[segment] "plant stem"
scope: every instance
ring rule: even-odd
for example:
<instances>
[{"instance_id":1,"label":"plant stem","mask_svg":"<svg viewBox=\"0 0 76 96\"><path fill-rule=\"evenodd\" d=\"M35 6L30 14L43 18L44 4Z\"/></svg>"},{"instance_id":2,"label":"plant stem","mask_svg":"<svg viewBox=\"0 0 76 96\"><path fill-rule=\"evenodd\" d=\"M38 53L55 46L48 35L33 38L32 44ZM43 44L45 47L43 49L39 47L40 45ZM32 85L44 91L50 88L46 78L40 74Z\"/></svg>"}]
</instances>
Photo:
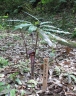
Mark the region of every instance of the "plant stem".
<instances>
[{"instance_id":1,"label":"plant stem","mask_svg":"<svg viewBox=\"0 0 76 96\"><path fill-rule=\"evenodd\" d=\"M36 40L35 49L35 55L36 53L37 46L38 38L38 32L36 31L37 32L36 36Z\"/></svg>"},{"instance_id":2,"label":"plant stem","mask_svg":"<svg viewBox=\"0 0 76 96\"><path fill-rule=\"evenodd\" d=\"M23 44L25 48L26 52L26 58L27 56L27 45L25 39L25 35L24 37L23 31L22 33L20 28L20 30L21 36L23 40Z\"/></svg>"}]
</instances>

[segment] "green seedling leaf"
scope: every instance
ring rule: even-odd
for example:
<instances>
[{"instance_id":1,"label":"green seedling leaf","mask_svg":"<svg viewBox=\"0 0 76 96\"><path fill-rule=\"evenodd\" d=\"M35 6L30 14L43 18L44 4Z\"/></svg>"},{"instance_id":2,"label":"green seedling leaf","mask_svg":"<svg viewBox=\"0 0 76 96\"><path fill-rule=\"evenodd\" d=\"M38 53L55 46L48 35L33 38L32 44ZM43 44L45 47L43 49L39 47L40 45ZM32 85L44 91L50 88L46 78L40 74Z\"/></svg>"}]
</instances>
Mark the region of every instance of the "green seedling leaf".
<instances>
[{"instance_id":1,"label":"green seedling leaf","mask_svg":"<svg viewBox=\"0 0 76 96\"><path fill-rule=\"evenodd\" d=\"M17 78L16 81L19 85L23 85L22 84L21 80Z\"/></svg>"},{"instance_id":2,"label":"green seedling leaf","mask_svg":"<svg viewBox=\"0 0 76 96\"><path fill-rule=\"evenodd\" d=\"M57 66L56 65L54 71L55 75L58 75L59 76L61 71L59 67Z\"/></svg>"},{"instance_id":3,"label":"green seedling leaf","mask_svg":"<svg viewBox=\"0 0 76 96\"><path fill-rule=\"evenodd\" d=\"M2 67L8 65L8 60L4 59L6 58L0 57L0 67Z\"/></svg>"},{"instance_id":4,"label":"green seedling leaf","mask_svg":"<svg viewBox=\"0 0 76 96\"><path fill-rule=\"evenodd\" d=\"M31 69L26 67L23 71L23 72L27 72L26 73L30 71L30 70Z\"/></svg>"},{"instance_id":5,"label":"green seedling leaf","mask_svg":"<svg viewBox=\"0 0 76 96\"><path fill-rule=\"evenodd\" d=\"M15 89L11 89L13 90L10 90L10 96L16 96L15 92L17 91Z\"/></svg>"},{"instance_id":6,"label":"green seedling leaf","mask_svg":"<svg viewBox=\"0 0 76 96\"><path fill-rule=\"evenodd\" d=\"M69 76L74 80L75 84L76 82L76 76L72 75Z\"/></svg>"},{"instance_id":7,"label":"green seedling leaf","mask_svg":"<svg viewBox=\"0 0 76 96\"><path fill-rule=\"evenodd\" d=\"M10 85L8 83L7 88L8 89L10 89Z\"/></svg>"},{"instance_id":8,"label":"green seedling leaf","mask_svg":"<svg viewBox=\"0 0 76 96\"><path fill-rule=\"evenodd\" d=\"M21 90L21 96L24 96L25 92L26 94L25 90L21 89L20 92Z\"/></svg>"},{"instance_id":9,"label":"green seedling leaf","mask_svg":"<svg viewBox=\"0 0 76 96\"><path fill-rule=\"evenodd\" d=\"M5 88L6 90L6 86L4 82L0 82L0 94L2 90L3 91Z\"/></svg>"},{"instance_id":10,"label":"green seedling leaf","mask_svg":"<svg viewBox=\"0 0 76 96\"><path fill-rule=\"evenodd\" d=\"M55 55L55 53L54 52L50 52L49 56L52 57L56 56Z\"/></svg>"},{"instance_id":11,"label":"green seedling leaf","mask_svg":"<svg viewBox=\"0 0 76 96\"><path fill-rule=\"evenodd\" d=\"M37 85L37 81L36 81L32 79L27 82L28 86L28 87L32 88L31 87L33 88L34 87Z\"/></svg>"},{"instance_id":12,"label":"green seedling leaf","mask_svg":"<svg viewBox=\"0 0 76 96\"><path fill-rule=\"evenodd\" d=\"M20 73L16 72L12 74L10 74L10 79L15 80L17 76L17 75Z\"/></svg>"},{"instance_id":13,"label":"green seedling leaf","mask_svg":"<svg viewBox=\"0 0 76 96\"><path fill-rule=\"evenodd\" d=\"M68 79L68 83L70 84L72 80L71 81L71 77L70 74L67 75Z\"/></svg>"},{"instance_id":14,"label":"green seedling leaf","mask_svg":"<svg viewBox=\"0 0 76 96\"><path fill-rule=\"evenodd\" d=\"M6 84L4 82L0 82L0 86L2 86Z\"/></svg>"}]
</instances>

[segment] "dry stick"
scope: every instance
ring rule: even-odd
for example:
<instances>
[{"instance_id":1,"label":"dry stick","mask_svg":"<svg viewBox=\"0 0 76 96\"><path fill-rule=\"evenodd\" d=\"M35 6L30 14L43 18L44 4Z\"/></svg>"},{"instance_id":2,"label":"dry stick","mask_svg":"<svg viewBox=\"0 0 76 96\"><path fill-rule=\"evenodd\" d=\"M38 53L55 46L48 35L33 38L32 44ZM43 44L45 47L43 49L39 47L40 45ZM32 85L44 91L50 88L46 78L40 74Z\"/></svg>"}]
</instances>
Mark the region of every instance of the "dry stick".
<instances>
[{"instance_id":1,"label":"dry stick","mask_svg":"<svg viewBox=\"0 0 76 96\"><path fill-rule=\"evenodd\" d=\"M26 58L27 56L27 45L25 39L23 32L22 33L20 28L21 38L22 36L24 46L26 50Z\"/></svg>"},{"instance_id":2,"label":"dry stick","mask_svg":"<svg viewBox=\"0 0 76 96\"><path fill-rule=\"evenodd\" d=\"M44 58L44 62L43 69L43 85L42 89L44 92L47 88L47 84L48 76L48 69L49 63L48 65L49 61L49 58Z\"/></svg>"}]
</instances>

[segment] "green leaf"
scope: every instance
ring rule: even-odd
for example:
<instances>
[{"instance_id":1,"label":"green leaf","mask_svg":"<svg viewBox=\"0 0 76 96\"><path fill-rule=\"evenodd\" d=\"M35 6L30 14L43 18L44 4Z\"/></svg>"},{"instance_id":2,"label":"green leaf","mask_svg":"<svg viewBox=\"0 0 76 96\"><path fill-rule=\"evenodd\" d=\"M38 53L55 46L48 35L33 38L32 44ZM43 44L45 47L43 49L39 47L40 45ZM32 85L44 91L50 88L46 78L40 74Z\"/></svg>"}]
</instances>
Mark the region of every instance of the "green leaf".
<instances>
[{"instance_id":1,"label":"green leaf","mask_svg":"<svg viewBox=\"0 0 76 96\"><path fill-rule=\"evenodd\" d=\"M61 34L59 33L67 34L71 34L71 33L59 30L49 29L42 29L45 31L54 32L54 33L58 33Z\"/></svg>"},{"instance_id":2,"label":"green leaf","mask_svg":"<svg viewBox=\"0 0 76 96\"><path fill-rule=\"evenodd\" d=\"M2 90L3 92L4 88L5 90L6 88L5 82L0 82L0 94Z\"/></svg>"},{"instance_id":3,"label":"green leaf","mask_svg":"<svg viewBox=\"0 0 76 96\"><path fill-rule=\"evenodd\" d=\"M55 27L56 26L48 25L42 25L40 26L44 29L45 28L49 28L48 31L50 28L55 29L60 29Z\"/></svg>"},{"instance_id":4,"label":"green leaf","mask_svg":"<svg viewBox=\"0 0 76 96\"><path fill-rule=\"evenodd\" d=\"M27 68L27 67L23 69L23 73L24 72L26 73L30 71L30 68Z\"/></svg>"},{"instance_id":5,"label":"green leaf","mask_svg":"<svg viewBox=\"0 0 76 96\"><path fill-rule=\"evenodd\" d=\"M60 37L50 33L51 32L46 32L47 35L48 33L49 38L52 40L54 40L60 43L60 42L63 43L68 43L68 41L62 38L60 38Z\"/></svg>"},{"instance_id":6,"label":"green leaf","mask_svg":"<svg viewBox=\"0 0 76 96\"><path fill-rule=\"evenodd\" d=\"M49 24L53 23L49 21L45 21L47 22L41 22L40 25Z\"/></svg>"},{"instance_id":7,"label":"green leaf","mask_svg":"<svg viewBox=\"0 0 76 96\"><path fill-rule=\"evenodd\" d=\"M54 52L50 52L49 56L52 57L56 56L55 55L55 53Z\"/></svg>"},{"instance_id":8,"label":"green leaf","mask_svg":"<svg viewBox=\"0 0 76 96\"><path fill-rule=\"evenodd\" d=\"M55 49L56 45L49 39L49 36L44 33L46 32L40 29L36 30L39 32L42 37L47 43L50 47L54 47Z\"/></svg>"},{"instance_id":9,"label":"green leaf","mask_svg":"<svg viewBox=\"0 0 76 96\"><path fill-rule=\"evenodd\" d=\"M21 83L20 79L17 78L16 81L19 85L22 85L22 81Z\"/></svg>"},{"instance_id":10,"label":"green leaf","mask_svg":"<svg viewBox=\"0 0 76 96\"><path fill-rule=\"evenodd\" d=\"M41 28L45 31L49 32L60 33L58 34L62 33L67 34L71 34L71 33L60 30L61 29L51 25L41 25Z\"/></svg>"},{"instance_id":11,"label":"green leaf","mask_svg":"<svg viewBox=\"0 0 76 96\"><path fill-rule=\"evenodd\" d=\"M8 65L8 60L4 59L6 58L0 57L0 67L2 67Z\"/></svg>"},{"instance_id":12,"label":"green leaf","mask_svg":"<svg viewBox=\"0 0 76 96\"><path fill-rule=\"evenodd\" d=\"M48 33L49 38L52 40L54 40L63 45L71 47L76 48L76 42L70 41L68 41L55 35L50 33L51 32L46 32L47 35Z\"/></svg>"},{"instance_id":13,"label":"green leaf","mask_svg":"<svg viewBox=\"0 0 76 96\"><path fill-rule=\"evenodd\" d=\"M20 92L21 90L21 96L24 96L25 92L26 94L25 90L21 89Z\"/></svg>"},{"instance_id":14,"label":"green leaf","mask_svg":"<svg viewBox=\"0 0 76 96\"><path fill-rule=\"evenodd\" d=\"M10 85L8 83L7 88L8 89L10 89Z\"/></svg>"},{"instance_id":15,"label":"green leaf","mask_svg":"<svg viewBox=\"0 0 76 96\"><path fill-rule=\"evenodd\" d=\"M76 76L72 75L69 76L74 80L75 84L76 82Z\"/></svg>"},{"instance_id":16,"label":"green leaf","mask_svg":"<svg viewBox=\"0 0 76 96\"><path fill-rule=\"evenodd\" d=\"M60 73L61 71L59 66L55 66L54 72L57 73L54 75L60 75Z\"/></svg>"},{"instance_id":17,"label":"green leaf","mask_svg":"<svg viewBox=\"0 0 76 96\"><path fill-rule=\"evenodd\" d=\"M26 28L26 29L33 24L26 23L25 24L21 24L16 26L15 27L14 31L20 29Z\"/></svg>"},{"instance_id":18,"label":"green leaf","mask_svg":"<svg viewBox=\"0 0 76 96\"><path fill-rule=\"evenodd\" d=\"M27 82L29 88L30 87L35 87L37 85L37 81L36 81L32 79Z\"/></svg>"},{"instance_id":19,"label":"green leaf","mask_svg":"<svg viewBox=\"0 0 76 96\"><path fill-rule=\"evenodd\" d=\"M30 34L31 33L33 32L36 31L37 27L32 25L33 26L30 26L28 30Z\"/></svg>"},{"instance_id":20,"label":"green leaf","mask_svg":"<svg viewBox=\"0 0 76 96\"><path fill-rule=\"evenodd\" d=\"M1 16L4 18L8 18L8 16Z\"/></svg>"},{"instance_id":21,"label":"green leaf","mask_svg":"<svg viewBox=\"0 0 76 96\"><path fill-rule=\"evenodd\" d=\"M0 86L2 86L6 84L4 82L0 82Z\"/></svg>"},{"instance_id":22,"label":"green leaf","mask_svg":"<svg viewBox=\"0 0 76 96\"><path fill-rule=\"evenodd\" d=\"M13 90L10 90L10 96L16 96L15 92L17 91L15 89L11 89Z\"/></svg>"}]
</instances>

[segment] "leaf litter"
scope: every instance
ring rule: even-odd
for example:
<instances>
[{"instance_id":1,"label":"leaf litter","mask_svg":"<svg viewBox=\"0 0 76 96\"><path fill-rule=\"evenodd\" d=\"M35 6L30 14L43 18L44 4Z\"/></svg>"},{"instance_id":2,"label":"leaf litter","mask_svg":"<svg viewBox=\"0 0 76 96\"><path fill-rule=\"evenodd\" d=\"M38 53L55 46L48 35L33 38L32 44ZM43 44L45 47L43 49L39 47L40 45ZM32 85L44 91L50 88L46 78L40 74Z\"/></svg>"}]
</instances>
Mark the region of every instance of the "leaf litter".
<instances>
[{"instance_id":1,"label":"leaf litter","mask_svg":"<svg viewBox=\"0 0 76 96\"><path fill-rule=\"evenodd\" d=\"M30 59L28 58L26 58L26 52L25 47L23 43L23 38L22 40L21 35L18 31L11 33L6 33L6 35L1 38L0 39L0 57L2 57L8 60L9 64L6 66L2 66L4 67L0 68L0 82L4 82L9 85L10 85L11 94L15 94L15 90L16 92L16 96L76 96L76 48L69 48L69 47L58 44L57 43L56 48L53 49L48 46L45 42L42 43L40 39L38 42L37 51L36 53L34 73L34 80L31 80L31 76L30 71L31 70ZM48 83L48 86L46 91L44 91L42 90L43 74L43 59L44 57L48 57L49 59ZM28 35L25 34L25 38L27 41L27 49L30 49L34 47L34 44L32 44L32 40L30 36L30 35L26 34ZM0 91L0 95L3 94L7 93L7 96L9 96L9 91L3 92L5 91L1 92ZM2 32L1 35L3 34ZM27 83L30 82L29 84ZM1 66L1 62L0 64ZM35 36L34 37L35 39Z\"/></svg>"}]
</instances>

